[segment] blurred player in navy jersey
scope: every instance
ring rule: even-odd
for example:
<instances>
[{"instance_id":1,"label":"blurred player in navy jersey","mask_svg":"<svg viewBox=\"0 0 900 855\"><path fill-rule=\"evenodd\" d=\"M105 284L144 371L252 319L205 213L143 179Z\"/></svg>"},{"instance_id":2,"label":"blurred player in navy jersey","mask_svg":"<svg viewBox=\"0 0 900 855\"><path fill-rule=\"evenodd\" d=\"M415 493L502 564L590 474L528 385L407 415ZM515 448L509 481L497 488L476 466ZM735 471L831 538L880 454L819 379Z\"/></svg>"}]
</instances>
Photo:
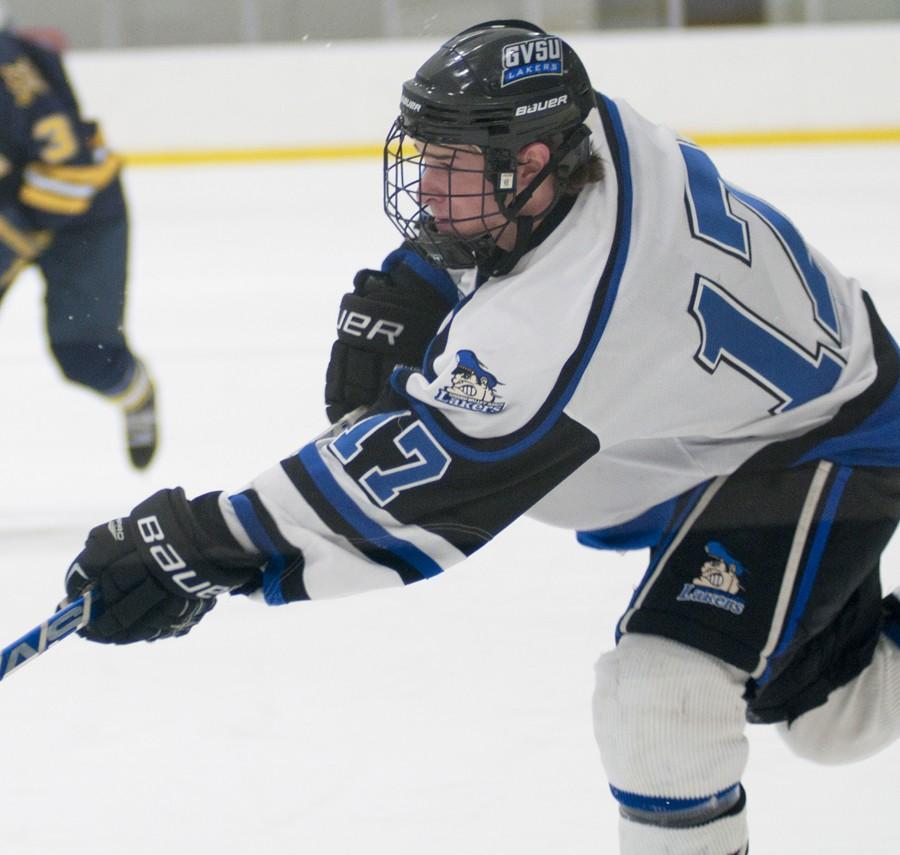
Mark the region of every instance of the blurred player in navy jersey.
<instances>
[{"instance_id":1,"label":"blurred player in navy jersey","mask_svg":"<svg viewBox=\"0 0 900 855\"><path fill-rule=\"evenodd\" d=\"M46 324L52 353L66 378L97 391L123 412L127 450L132 464L140 470L149 465L157 445L154 388L146 367L129 349L123 326L126 296L129 228L125 201L120 181L121 159L106 148L97 124L83 119L60 58L49 38L19 34L11 28L5 9L0 5L0 264L0 300L21 271L33 263L40 271L46 286Z\"/></svg>"},{"instance_id":2,"label":"blurred player in navy jersey","mask_svg":"<svg viewBox=\"0 0 900 855\"><path fill-rule=\"evenodd\" d=\"M260 596L272 605L407 584L433 576L468 556L523 513L577 532L582 543L599 548L650 548L648 569L616 627L616 645L597 664L594 714L597 743L620 814L620 850L627 855L734 855L748 852L747 796L741 782L748 756L746 722L775 724L797 753L823 763L850 762L881 750L900 736L900 600L882 594L878 561L900 518L900 356L867 294L806 242L795 225L768 202L726 182L705 150L638 115L627 103L595 91L579 58L566 42L525 21L478 24L447 41L402 87L399 116L385 141L384 208L404 240L378 269L361 270L341 304L325 389L332 434L309 442L236 493L211 492L189 500L181 489L159 491L125 517L95 528L65 577L69 598L93 585L107 611L82 632L93 641L120 644L183 635L228 591Z\"/></svg>"}]
</instances>

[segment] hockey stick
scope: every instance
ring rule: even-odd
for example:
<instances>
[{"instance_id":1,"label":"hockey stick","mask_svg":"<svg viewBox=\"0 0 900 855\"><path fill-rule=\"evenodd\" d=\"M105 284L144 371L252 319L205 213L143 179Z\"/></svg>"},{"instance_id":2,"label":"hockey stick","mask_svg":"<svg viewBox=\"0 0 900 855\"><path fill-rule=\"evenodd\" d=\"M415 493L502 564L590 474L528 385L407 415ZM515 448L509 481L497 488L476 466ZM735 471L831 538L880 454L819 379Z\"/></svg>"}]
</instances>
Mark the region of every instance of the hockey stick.
<instances>
[{"instance_id":1,"label":"hockey stick","mask_svg":"<svg viewBox=\"0 0 900 855\"><path fill-rule=\"evenodd\" d=\"M0 680L4 679L23 665L45 652L50 647L85 626L93 619L99 616L102 610L102 602L97 594L87 589L83 595L65 606L46 621L35 627L20 638L0 651ZM316 437L314 441L337 435L360 419L366 413L367 407L358 407L340 419Z\"/></svg>"},{"instance_id":2,"label":"hockey stick","mask_svg":"<svg viewBox=\"0 0 900 855\"><path fill-rule=\"evenodd\" d=\"M347 413L332 424L315 437L313 438L312 442L317 442L323 439L335 437L342 433L364 417L370 408L366 405L362 405Z\"/></svg>"},{"instance_id":3,"label":"hockey stick","mask_svg":"<svg viewBox=\"0 0 900 855\"><path fill-rule=\"evenodd\" d=\"M97 594L88 589L82 596L69 603L47 620L35 627L20 638L0 651L0 681L23 665L45 652L49 647L83 627L100 614L102 607L102 602Z\"/></svg>"}]
</instances>

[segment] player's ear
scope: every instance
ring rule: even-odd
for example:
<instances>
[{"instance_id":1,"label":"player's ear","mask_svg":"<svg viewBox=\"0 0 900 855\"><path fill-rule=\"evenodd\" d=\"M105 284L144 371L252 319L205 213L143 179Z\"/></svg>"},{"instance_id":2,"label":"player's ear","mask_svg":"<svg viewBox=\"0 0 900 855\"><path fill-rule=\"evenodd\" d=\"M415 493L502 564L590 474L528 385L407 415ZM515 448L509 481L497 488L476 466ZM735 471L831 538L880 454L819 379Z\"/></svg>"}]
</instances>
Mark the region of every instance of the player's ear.
<instances>
[{"instance_id":1,"label":"player's ear","mask_svg":"<svg viewBox=\"0 0 900 855\"><path fill-rule=\"evenodd\" d=\"M519 173L519 188L526 186L544 167L550 159L550 151L548 146L541 142L534 142L522 148L519 152L517 158Z\"/></svg>"}]
</instances>

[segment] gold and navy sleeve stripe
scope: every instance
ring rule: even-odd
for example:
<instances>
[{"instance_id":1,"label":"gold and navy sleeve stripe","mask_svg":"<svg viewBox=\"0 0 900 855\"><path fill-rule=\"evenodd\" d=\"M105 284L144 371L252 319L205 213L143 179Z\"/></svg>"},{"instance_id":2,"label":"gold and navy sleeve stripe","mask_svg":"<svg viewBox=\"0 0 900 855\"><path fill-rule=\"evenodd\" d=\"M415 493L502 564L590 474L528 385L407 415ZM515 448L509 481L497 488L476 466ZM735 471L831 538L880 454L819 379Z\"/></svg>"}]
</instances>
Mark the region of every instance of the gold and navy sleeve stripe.
<instances>
[{"instance_id":1,"label":"gold and navy sleeve stripe","mask_svg":"<svg viewBox=\"0 0 900 855\"><path fill-rule=\"evenodd\" d=\"M75 216L85 213L91 205L96 194L112 182L120 172L122 165L122 158L101 148L95 151L96 162L84 165L60 164L49 164L41 162L32 162L25 168L19 198L23 204L47 213L66 216Z\"/></svg>"}]
</instances>

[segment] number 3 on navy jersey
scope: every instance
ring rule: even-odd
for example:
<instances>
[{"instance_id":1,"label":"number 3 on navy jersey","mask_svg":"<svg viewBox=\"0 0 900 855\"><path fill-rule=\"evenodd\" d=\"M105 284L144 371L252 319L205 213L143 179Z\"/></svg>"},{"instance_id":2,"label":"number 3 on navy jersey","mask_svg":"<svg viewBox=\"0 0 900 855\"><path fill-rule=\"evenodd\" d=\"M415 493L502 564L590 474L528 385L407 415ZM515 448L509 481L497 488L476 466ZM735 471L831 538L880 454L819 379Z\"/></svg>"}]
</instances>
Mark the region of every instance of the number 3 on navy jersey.
<instances>
[{"instance_id":1,"label":"number 3 on navy jersey","mask_svg":"<svg viewBox=\"0 0 900 855\"><path fill-rule=\"evenodd\" d=\"M384 507L396 498L399 492L441 479L450 463L450 457L421 421L416 420L393 438L393 443L409 462L389 469L374 466L359 478L360 485L379 506ZM389 422L393 422L400 413L391 412L364 419L343 433L329 445L329 449L344 464L349 463L361 453L366 442Z\"/></svg>"},{"instance_id":2,"label":"number 3 on navy jersey","mask_svg":"<svg viewBox=\"0 0 900 855\"><path fill-rule=\"evenodd\" d=\"M837 382L844 364L842 359L827 346L821 343L811 352L745 306L721 284L699 273L696 277L689 310L700 327L702 343L695 359L711 373L724 361L772 394L777 402L770 412L775 413L791 409L830 391ZM762 200L730 186L723 181L711 159L700 149L682 140L680 146L687 169L686 203L692 236L750 266L753 261L748 221L731 211L731 200L736 199L748 207L777 238L809 300L812 317L829 342L840 347L841 339L837 316L825 276L815 263L798 231L785 216Z\"/></svg>"}]
</instances>

